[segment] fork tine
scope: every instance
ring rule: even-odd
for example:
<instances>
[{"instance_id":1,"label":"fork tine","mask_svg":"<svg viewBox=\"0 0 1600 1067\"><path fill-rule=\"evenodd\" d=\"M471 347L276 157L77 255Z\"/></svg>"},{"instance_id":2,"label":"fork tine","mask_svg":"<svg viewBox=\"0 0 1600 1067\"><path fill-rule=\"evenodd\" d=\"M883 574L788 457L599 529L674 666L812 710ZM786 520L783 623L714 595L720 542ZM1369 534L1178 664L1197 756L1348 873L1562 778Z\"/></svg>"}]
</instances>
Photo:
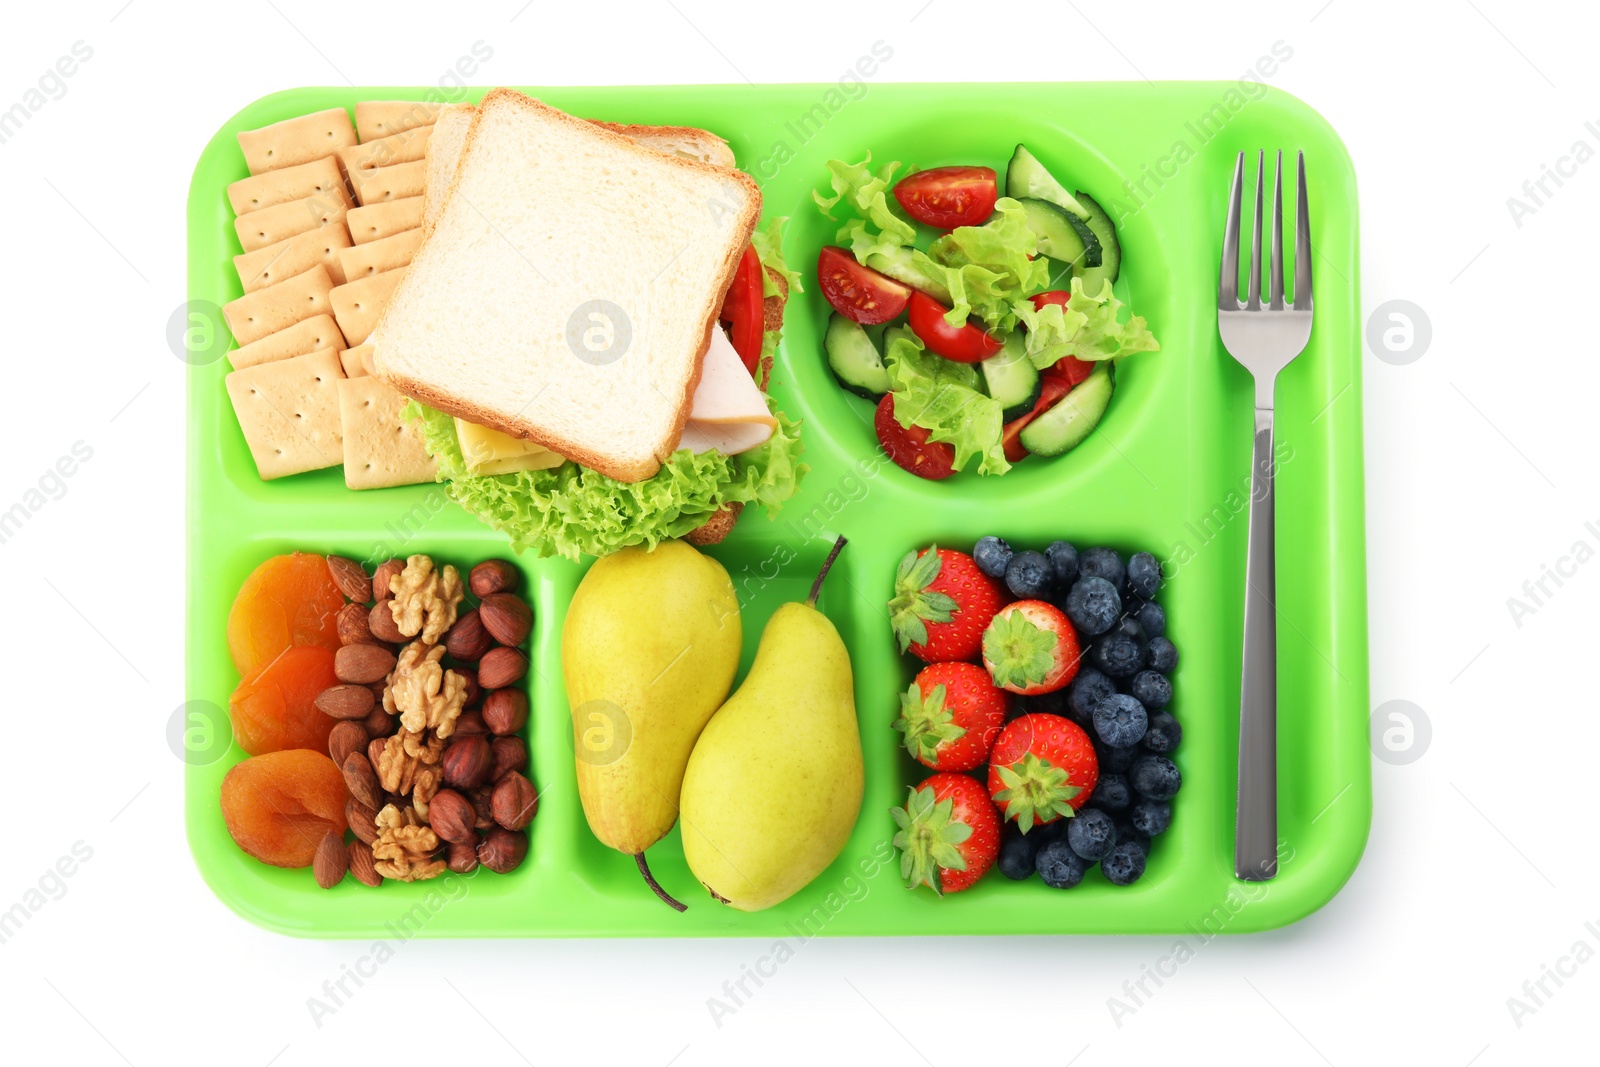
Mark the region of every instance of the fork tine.
<instances>
[{"instance_id":1,"label":"fork tine","mask_svg":"<svg viewBox=\"0 0 1600 1067\"><path fill-rule=\"evenodd\" d=\"M1244 153L1239 152L1232 181L1229 204L1223 239L1219 286L1219 308L1223 310L1238 311L1238 280L1240 217L1241 212Z\"/></svg>"},{"instance_id":2,"label":"fork tine","mask_svg":"<svg viewBox=\"0 0 1600 1067\"><path fill-rule=\"evenodd\" d=\"M1295 250L1296 255L1294 295L1294 307L1298 310L1312 310L1312 255L1309 230L1308 197L1304 153L1300 151L1298 161L1298 185Z\"/></svg>"},{"instance_id":3,"label":"fork tine","mask_svg":"<svg viewBox=\"0 0 1600 1067\"><path fill-rule=\"evenodd\" d=\"M1261 306L1261 261L1262 255L1264 187L1264 150L1258 150L1258 167L1255 186L1255 202L1252 232L1252 239L1248 294L1245 306L1251 310L1258 310Z\"/></svg>"},{"instance_id":4,"label":"fork tine","mask_svg":"<svg viewBox=\"0 0 1600 1067\"><path fill-rule=\"evenodd\" d=\"M1284 297L1284 262L1282 234L1283 210L1283 161L1281 149L1277 153L1275 168L1275 183L1271 231L1269 308L1273 310L1283 310L1285 306Z\"/></svg>"}]
</instances>

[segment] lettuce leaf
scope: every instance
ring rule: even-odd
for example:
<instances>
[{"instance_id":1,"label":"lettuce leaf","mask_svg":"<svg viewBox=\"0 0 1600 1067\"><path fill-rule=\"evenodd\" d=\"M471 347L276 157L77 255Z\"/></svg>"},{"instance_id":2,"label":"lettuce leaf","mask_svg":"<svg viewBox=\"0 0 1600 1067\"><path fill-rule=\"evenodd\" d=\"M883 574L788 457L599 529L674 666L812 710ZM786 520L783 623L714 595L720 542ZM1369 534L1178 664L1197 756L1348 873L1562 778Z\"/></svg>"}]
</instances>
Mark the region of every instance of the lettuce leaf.
<instances>
[{"instance_id":1,"label":"lettuce leaf","mask_svg":"<svg viewBox=\"0 0 1600 1067\"><path fill-rule=\"evenodd\" d=\"M834 195L828 198L813 190L813 198L826 216L833 218L832 209L843 200L876 229L876 235L869 230L860 235L854 233L854 221L839 231L838 241L843 244L870 239L892 248L914 244L916 234L915 225L900 212L897 204L891 204L888 194L900 165L897 161L887 163L873 171L870 151L862 163L848 164L840 160L832 160L827 163ZM864 254L857 250L857 261L864 259Z\"/></svg>"},{"instance_id":2,"label":"lettuce leaf","mask_svg":"<svg viewBox=\"0 0 1600 1067\"><path fill-rule=\"evenodd\" d=\"M964 325L970 315L978 316L992 332L1008 332L1018 321L1015 305L1029 295L1049 287L1049 263L1044 257L1034 258L1038 240L1027 223L1024 207L1011 197L1001 197L991 218L979 226L958 227L933 242L926 253L914 253L914 260L920 269L944 282L954 302L946 319L952 326Z\"/></svg>"},{"instance_id":3,"label":"lettuce leaf","mask_svg":"<svg viewBox=\"0 0 1600 1067\"><path fill-rule=\"evenodd\" d=\"M1122 304L1107 285L1099 298L1084 293L1081 278L1071 279L1069 306L1065 310L1052 305L1038 311L1027 301L1020 301L1016 307L1018 319L1028 329L1027 350L1031 361L1041 370L1068 356L1085 361L1117 360L1139 352L1159 350L1159 346L1142 316L1131 316L1125 324L1117 320Z\"/></svg>"},{"instance_id":4,"label":"lettuce leaf","mask_svg":"<svg viewBox=\"0 0 1600 1067\"><path fill-rule=\"evenodd\" d=\"M798 458L803 450L797 424L773 408L778 425L771 438L760 447L734 457L711 451L698 456L683 448L672 454L653 478L626 484L569 461L554 469L477 477L467 471L451 416L412 401L405 410L405 417L418 420L424 446L438 460L439 476L449 496L475 516L506 535L517 553L533 548L540 556L558 555L575 560L582 554L599 556L636 543L649 546L690 533L724 505L735 503L762 505L771 517L794 494L807 468Z\"/></svg>"},{"instance_id":5,"label":"lettuce leaf","mask_svg":"<svg viewBox=\"0 0 1600 1067\"><path fill-rule=\"evenodd\" d=\"M782 227L788 221L788 217L773 217L752 233L751 242L763 267L777 271L786 280L789 294L804 292L800 273L787 266L782 250ZM768 273L763 269L763 295L767 297L778 295L780 289Z\"/></svg>"},{"instance_id":6,"label":"lettuce leaf","mask_svg":"<svg viewBox=\"0 0 1600 1067\"><path fill-rule=\"evenodd\" d=\"M886 333L887 347L884 357L889 376L896 420L904 427L919 426L928 430L930 440L951 444L954 451L954 468L961 471L975 455L979 458L978 471L982 474L1002 474L1011 468L1003 449L1003 409L999 402L981 392L978 372L972 364L958 363L927 352L921 342L908 330L896 330Z\"/></svg>"}]
</instances>

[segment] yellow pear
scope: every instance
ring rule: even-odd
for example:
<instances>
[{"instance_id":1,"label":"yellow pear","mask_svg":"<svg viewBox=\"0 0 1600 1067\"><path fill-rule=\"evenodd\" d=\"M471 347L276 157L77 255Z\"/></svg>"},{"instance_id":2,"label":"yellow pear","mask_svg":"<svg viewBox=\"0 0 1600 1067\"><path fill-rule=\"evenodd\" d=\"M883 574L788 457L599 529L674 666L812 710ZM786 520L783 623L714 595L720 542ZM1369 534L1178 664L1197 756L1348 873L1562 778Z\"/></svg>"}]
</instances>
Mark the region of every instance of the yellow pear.
<instances>
[{"instance_id":1,"label":"yellow pear","mask_svg":"<svg viewBox=\"0 0 1600 1067\"><path fill-rule=\"evenodd\" d=\"M698 736L731 689L741 652L740 607L730 578L723 566L682 541L666 541L653 550L626 548L595 561L576 591L567 611L562 636L563 673L573 722L577 785L587 821L598 840L635 858L642 875L659 897L680 910L684 909L655 883L642 854L676 823L684 771Z\"/></svg>"},{"instance_id":2,"label":"yellow pear","mask_svg":"<svg viewBox=\"0 0 1600 1067\"><path fill-rule=\"evenodd\" d=\"M766 624L749 675L703 730L688 764L681 793L682 837L688 866L713 896L739 911L758 911L782 902L809 883L839 856L855 825L862 801L864 775L850 656L835 627L814 605L823 580L845 541L839 538L804 602L781 605Z\"/></svg>"}]
</instances>

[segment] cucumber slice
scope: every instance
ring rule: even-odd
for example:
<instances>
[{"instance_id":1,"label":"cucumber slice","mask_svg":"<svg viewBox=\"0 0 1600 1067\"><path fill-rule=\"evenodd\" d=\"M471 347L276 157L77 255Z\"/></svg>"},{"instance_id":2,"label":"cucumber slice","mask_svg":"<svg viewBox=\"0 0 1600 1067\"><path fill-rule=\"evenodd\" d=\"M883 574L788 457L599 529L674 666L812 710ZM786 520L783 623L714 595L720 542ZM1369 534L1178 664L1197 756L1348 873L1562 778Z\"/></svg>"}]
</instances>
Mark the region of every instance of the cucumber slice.
<instances>
[{"instance_id":1,"label":"cucumber slice","mask_svg":"<svg viewBox=\"0 0 1600 1067\"><path fill-rule=\"evenodd\" d=\"M1095 428L1106 410L1113 391L1111 375L1108 367L1102 364L1060 401L1024 427L1019 437L1020 444L1030 453L1043 456L1057 456L1069 451L1084 440Z\"/></svg>"},{"instance_id":2,"label":"cucumber slice","mask_svg":"<svg viewBox=\"0 0 1600 1067\"><path fill-rule=\"evenodd\" d=\"M1120 245L1115 228L1108 214L1094 199L1080 190L1077 194L1078 201L1090 212L1085 224L1097 240L1101 248L1100 261L1079 274L1084 292L1090 295L1098 295L1105 285L1114 284L1120 273Z\"/></svg>"},{"instance_id":3,"label":"cucumber slice","mask_svg":"<svg viewBox=\"0 0 1600 1067\"><path fill-rule=\"evenodd\" d=\"M1042 377L1026 354L1022 331L1016 330L1008 336L1001 351L978 364L985 390L989 396L1003 405L1003 421L1009 422L1032 410L1042 391Z\"/></svg>"},{"instance_id":4,"label":"cucumber slice","mask_svg":"<svg viewBox=\"0 0 1600 1067\"><path fill-rule=\"evenodd\" d=\"M837 313L832 313L825 334L824 345L829 367L845 389L867 399L876 401L889 391L888 374L880 354L871 339L860 325Z\"/></svg>"},{"instance_id":5,"label":"cucumber slice","mask_svg":"<svg viewBox=\"0 0 1600 1067\"><path fill-rule=\"evenodd\" d=\"M1056 205L1082 220L1087 220L1090 214L1087 208L1062 186L1024 146L1019 143L1008 165L1006 175L1006 195L1017 199L1030 198L1041 199Z\"/></svg>"},{"instance_id":6,"label":"cucumber slice","mask_svg":"<svg viewBox=\"0 0 1600 1067\"><path fill-rule=\"evenodd\" d=\"M950 292L943 284L926 276L914 263L911 248L902 246L891 253L873 253L868 256L864 265L902 283L920 291L948 307L952 301Z\"/></svg>"},{"instance_id":7,"label":"cucumber slice","mask_svg":"<svg viewBox=\"0 0 1600 1067\"><path fill-rule=\"evenodd\" d=\"M1038 251L1052 259L1071 265L1076 273L1102 262L1098 240L1083 222L1056 204L1038 198L1024 198L1019 200L1024 209L1026 223L1038 238Z\"/></svg>"}]
</instances>

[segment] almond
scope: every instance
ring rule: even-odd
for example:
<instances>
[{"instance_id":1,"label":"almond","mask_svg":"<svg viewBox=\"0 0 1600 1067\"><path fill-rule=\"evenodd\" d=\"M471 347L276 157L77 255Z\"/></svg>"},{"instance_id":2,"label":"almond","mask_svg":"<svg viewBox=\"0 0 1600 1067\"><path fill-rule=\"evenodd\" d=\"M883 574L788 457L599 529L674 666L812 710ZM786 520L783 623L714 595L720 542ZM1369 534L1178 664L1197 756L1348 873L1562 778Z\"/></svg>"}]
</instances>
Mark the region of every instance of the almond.
<instances>
[{"instance_id":1,"label":"almond","mask_svg":"<svg viewBox=\"0 0 1600 1067\"><path fill-rule=\"evenodd\" d=\"M386 679L397 663L395 653L380 645L354 644L341 647L335 655L334 668L336 676L343 682L363 686ZM369 704L361 712L362 717L371 709ZM367 689L367 696L372 697L371 691Z\"/></svg>"},{"instance_id":2,"label":"almond","mask_svg":"<svg viewBox=\"0 0 1600 1067\"><path fill-rule=\"evenodd\" d=\"M537 795L530 780L519 772L512 771L496 783L491 799L492 813L496 823L507 830L520 831L532 822L537 810Z\"/></svg>"},{"instance_id":3,"label":"almond","mask_svg":"<svg viewBox=\"0 0 1600 1067\"><path fill-rule=\"evenodd\" d=\"M517 648L502 647L493 649L480 660L478 678L480 685L485 689L491 690L504 688L513 684L523 678L528 668L528 660Z\"/></svg>"},{"instance_id":4,"label":"almond","mask_svg":"<svg viewBox=\"0 0 1600 1067\"><path fill-rule=\"evenodd\" d=\"M474 828L475 813L472 804L459 793L452 789L440 789L428 804L428 824L440 839L452 843L463 843L476 840L478 834Z\"/></svg>"},{"instance_id":5,"label":"almond","mask_svg":"<svg viewBox=\"0 0 1600 1067\"><path fill-rule=\"evenodd\" d=\"M341 835L329 833L320 842L314 854L313 865L314 878L323 889L331 889L342 881L349 867L348 851Z\"/></svg>"},{"instance_id":6,"label":"almond","mask_svg":"<svg viewBox=\"0 0 1600 1067\"><path fill-rule=\"evenodd\" d=\"M402 559L390 559L378 565L374 572L372 579L373 598L380 602L390 598L393 594L391 588L392 579L404 569L405 563Z\"/></svg>"},{"instance_id":7,"label":"almond","mask_svg":"<svg viewBox=\"0 0 1600 1067\"><path fill-rule=\"evenodd\" d=\"M441 767L444 780L449 787L465 791L473 790L487 782L494 765L494 753L487 736L483 734L470 734L451 739L442 756Z\"/></svg>"},{"instance_id":8,"label":"almond","mask_svg":"<svg viewBox=\"0 0 1600 1067\"><path fill-rule=\"evenodd\" d=\"M374 811L380 810L383 806L383 791L372 764L367 757L359 753L353 753L346 758L341 768L347 787L352 797Z\"/></svg>"},{"instance_id":9,"label":"almond","mask_svg":"<svg viewBox=\"0 0 1600 1067\"><path fill-rule=\"evenodd\" d=\"M379 640L395 644L403 643L407 640L394 619L389 599L380 599L370 611L367 621L370 632Z\"/></svg>"},{"instance_id":10,"label":"almond","mask_svg":"<svg viewBox=\"0 0 1600 1067\"><path fill-rule=\"evenodd\" d=\"M370 845L378 840L379 832L376 823L376 811L351 796L347 801L345 811L348 826L358 839Z\"/></svg>"},{"instance_id":11,"label":"almond","mask_svg":"<svg viewBox=\"0 0 1600 1067\"><path fill-rule=\"evenodd\" d=\"M375 700L373 693L367 686L356 684L343 684L326 689L314 699L315 706L326 715L339 720L361 720L366 718L374 706ZM370 649L387 652L370 645L352 645L349 649Z\"/></svg>"},{"instance_id":12,"label":"almond","mask_svg":"<svg viewBox=\"0 0 1600 1067\"><path fill-rule=\"evenodd\" d=\"M369 737L375 739L384 739L395 733L398 727L398 717L387 712L380 703L375 702L374 707L362 723Z\"/></svg>"},{"instance_id":13,"label":"almond","mask_svg":"<svg viewBox=\"0 0 1600 1067\"><path fill-rule=\"evenodd\" d=\"M514 564L502 559L490 559L476 565L469 573L469 587L474 596L481 598L500 592L514 592L520 584L520 573Z\"/></svg>"},{"instance_id":14,"label":"almond","mask_svg":"<svg viewBox=\"0 0 1600 1067\"><path fill-rule=\"evenodd\" d=\"M450 656L462 662L475 662L493 646L494 641L481 622L479 610L473 609L460 616L444 637L444 643Z\"/></svg>"},{"instance_id":15,"label":"almond","mask_svg":"<svg viewBox=\"0 0 1600 1067\"><path fill-rule=\"evenodd\" d=\"M364 605L372 601L372 583L364 568L358 563L345 557L330 555L327 559L328 568L335 584L348 600Z\"/></svg>"},{"instance_id":16,"label":"almond","mask_svg":"<svg viewBox=\"0 0 1600 1067\"><path fill-rule=\"evenodd\" d=\"M387 738L374 736L369 743L367 750L368 761L374 768L380 764L382 754L385 752L387 745Z\"/></svg>"},{"instance_id":17,"label":"almond","mask_svg":"<svg viewBox=\"0 0 1600 1067\"><path fill-rule=\"evenodd\" d=\"M375 862L370 844L359 841L350 845L348 849L349 867L351 875L358 881L370 887L376 887L382 884L384 878L376 871Z\"/></svg>"},{"instance_id":18,"label":"almond","mask_svg":"<svg viewBox=\"0 0 1600 1067\"><path fill-rule=\"evenodd\" d=\"M483 702L483 719L489 730L496 735L507 735L517 733L526 724L528 713L528 701L526 695L519 689L496 689L488 693Z\"/></svg>"},{"instance_id":19,"label":"almond","mask_svg":"<svg viewBox=\"0 0 1600 1067\"><path fill-rule=\"evenodd\" d=\"M378 644L378 639L372 634L368 622L369 609L363 604L349 602L336 615L337 632L341 645L364 644Z\"/></svg>"},{"instance_id":20,"label":"almond","mask_svg":"<svg viewBox=\"0 0 1600 1067\"><path fill-rule=\"evenodd\" d=\"M532 624L532 611L525 602L513 594L499 591L483 598L478 611L483 626L494 639L503 645L514 648L521 645L527 640Z\"/></svg>"},{"instance_id":21,"label":"almond","mask_svg":"<svg viewBox=\"0 0 1600 1067\"><path fill-rule=\"evenodd\" d=\"M329 754L336 766L341 767L348 755L365 751L369 738L363 723L351 721L342 721L335 724L330 733L328 743Z\"/></svg>"}]
</instances>

